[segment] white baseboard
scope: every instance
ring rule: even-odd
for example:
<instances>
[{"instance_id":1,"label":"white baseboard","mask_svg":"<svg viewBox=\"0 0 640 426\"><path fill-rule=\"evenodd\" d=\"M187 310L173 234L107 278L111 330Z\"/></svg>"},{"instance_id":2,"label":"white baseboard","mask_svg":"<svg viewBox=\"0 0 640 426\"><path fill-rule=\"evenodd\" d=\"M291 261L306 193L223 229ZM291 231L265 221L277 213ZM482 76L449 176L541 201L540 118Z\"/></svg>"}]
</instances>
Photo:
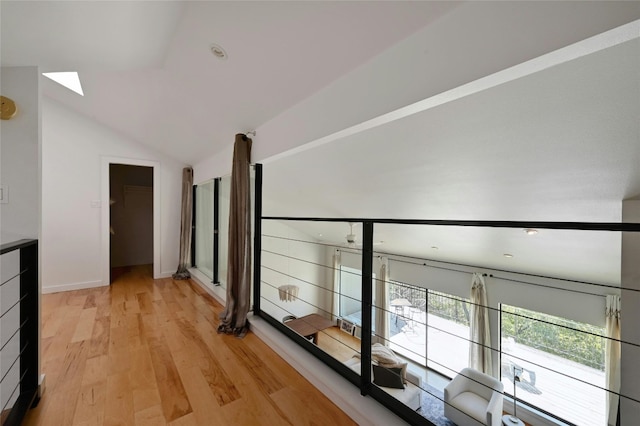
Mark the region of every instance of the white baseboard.
<instances>
[{"instance_id":1,"label":"white baseboard","mask_svg":"<svg viewBox=\"0 0 640 426\"><path fill-rule=\"evenodd\" d=\"M159 276L154 278L154 279L171 278L175 272L176 271L171 271L167 272L161 272Z\"/></svg>"},{"instance_id":2,"label":"white baseboard","mask_svg":"<svg viewBox=\"0 0 640 426\"><path fill-rule=\"evenodd\" d=\"M104 284L99 280L97 281L92 281L79 283L58 285L50 286L43 285L41 291L42 289L42 294L46 294L84 289L95 288L104 286L108 286L108 284Z\"/></svg>"}]
</instances>

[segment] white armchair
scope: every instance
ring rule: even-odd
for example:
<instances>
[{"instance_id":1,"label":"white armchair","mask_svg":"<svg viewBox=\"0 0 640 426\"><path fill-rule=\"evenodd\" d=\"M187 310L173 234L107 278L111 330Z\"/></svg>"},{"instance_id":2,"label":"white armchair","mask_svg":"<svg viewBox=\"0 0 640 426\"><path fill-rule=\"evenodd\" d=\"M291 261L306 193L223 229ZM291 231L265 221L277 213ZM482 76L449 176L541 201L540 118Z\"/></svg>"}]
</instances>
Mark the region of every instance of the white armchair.
<instances>
[{"instance_id":1,"label":"white armchair","mask_svg":"<svg viewBox=\"0 0 640 426\"><path fill-rule=\"evenodd\" d=\"M460 426L482 425L493 426L500 426L503 407L503 384L493 377L470 368L465 368L445 387L444 392L445 405L444 410L445 416L455 423Z\"/></svg>"}]
</instances>

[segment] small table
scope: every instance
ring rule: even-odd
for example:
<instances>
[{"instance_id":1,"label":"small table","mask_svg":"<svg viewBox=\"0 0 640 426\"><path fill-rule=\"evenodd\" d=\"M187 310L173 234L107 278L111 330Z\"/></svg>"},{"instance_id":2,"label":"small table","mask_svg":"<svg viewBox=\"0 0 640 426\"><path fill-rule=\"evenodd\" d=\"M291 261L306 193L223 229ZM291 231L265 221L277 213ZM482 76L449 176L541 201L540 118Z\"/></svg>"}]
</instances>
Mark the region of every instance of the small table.
<instances>
[{"instance_id":1,"label":"small table","mask_svg":"<svg viewBox=\"0 0 640 426\"><path fill-rule=\"evenodd\" d=\"M502 424L506 426L525 426L523 422L519 419L515 417L516 422L513 421L511 415L504 415L502 418Z\"/></svg>"},{"instance_id":2,"label":"small table","mask_svg":"<svg viewBox=\"0 0 640 426\"><path fill-rule=\"evenodd\" d=\"M332 327L334 323L320 315L314 313L286 322L285 325L306 338L312 338L312 343L317 344L318 338L318 332L327 328Z\"/></svg>"},{"instance_id":3,"label":"small table","mask_svg":"<svg viewBox=\"0 0 640 426\"><path fill-rule=\"evenodd\" d=\"M401 312L404 317L404 308L407 307L412 306L411 302L405 298L399 298L391 301L390 304L391 307L394 307L395 311L395 322L397 326L399 312Z\"/></svg>"}]
</instances>

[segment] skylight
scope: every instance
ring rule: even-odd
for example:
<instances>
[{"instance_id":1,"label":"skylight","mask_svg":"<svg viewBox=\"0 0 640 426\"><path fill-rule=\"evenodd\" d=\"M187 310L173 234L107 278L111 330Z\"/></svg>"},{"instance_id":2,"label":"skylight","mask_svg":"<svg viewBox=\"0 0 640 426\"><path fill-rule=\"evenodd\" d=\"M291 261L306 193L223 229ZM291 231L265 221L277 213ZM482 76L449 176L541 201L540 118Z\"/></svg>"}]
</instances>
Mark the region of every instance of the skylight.
<instances>
[{"instance_id":1,"label":"skylight","mask_svg":"<svg viewBox=\"0 0 640 426\"><path fill-rule=\"evenodd\" d=\"M50 72L48 73L43 73L44 76L54 81L75 92L84 97L84 95L77 71L75 72Z\"/></svg>"}]
</instances>

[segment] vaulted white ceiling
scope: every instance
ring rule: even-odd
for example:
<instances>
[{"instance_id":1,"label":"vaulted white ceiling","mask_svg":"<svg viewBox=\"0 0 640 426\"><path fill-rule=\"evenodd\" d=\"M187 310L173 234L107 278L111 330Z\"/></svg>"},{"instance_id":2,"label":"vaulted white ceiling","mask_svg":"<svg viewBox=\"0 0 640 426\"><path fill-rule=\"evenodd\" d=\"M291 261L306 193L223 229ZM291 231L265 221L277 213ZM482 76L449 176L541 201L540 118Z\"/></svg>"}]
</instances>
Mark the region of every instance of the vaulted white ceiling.
<instances>
[{"instance_id":1,"label":"vaulted white ceiling","mask_svg":"<svg viewBox=\"0 0 640 426\"><path fill-rule=\"evenodd\" d=\"M254 129L316 92L337 78L458 6L458 2L309 2L127 1L123 2L3 1L1 19L2 66L39 65L43 72L78 71L85 93L83 98L43 79L43 93L138 141L162 151L184 162L193 164L205 156L214 155L231 142L235 133ZM212 43L222 46L228 54L228 60L219 60L209 51Z\"/></svg>"},{"instance_id":2,"label":"vaulted white ceiling","mask_svg":"<svg viewBox=\"0 0 640 426\"><path fill-rule=\"evenodd\" d=\"M228 148L234 134L272 123L349 73L374 61L385 51L469 5L459 2L348 2L86 1L1 1L0 34L2 66L39 66L43 72L78 71L86 94L83 98L43 78L43 94L135 140L191 165ZM640 194L640 91L638 39L569 60L547 69L503 81L444 102L333 138L331 143L265 164L265 214L292 216L371 217L493 220L620 221L621 200ZM383 227L377 227L376 240L384 240L380 250L484 266L611 283L620 282L620 235L553 231L528 238L522 231ZM391 82L396 74L414 78L424 75L420 93L434 95L517 63L506 60L483 63L491 54L490 46L471 54L473 64L447 53L448 39L432 39L427 31L427 43L418 50L422 65L413 74L394 71L394 62L384 64ZM479 19L478 28L489 26L495 11L505 37L518 35L518 43L501 45L507 57L521 61L549 52L550 41L541 25L536 33L509 29L508 11L523 6L533 19L545 23L553 6L504 2L482 15L483 3L473 3L465 13ZM639 17L638 8L625 2L616 5L616 16L598 21L609 2L562 2L564 16L572 16L573 7L591 11L584 27L612 27ZM394 83L384 94L358 103L370 118L382 111L364 104L411 98L411 86ZM349 230L347 225L322 228L308 225L309 236L339 244ZM336 123L315 113L313 127L319 138L337 130ZM573 39L571 21L560 29L557 21L550 32L568 42ZM462 47L471 35L455 28L445 31ZM220 61L209 51L212 43L222 45L229 57ZM391 87L410 93L389 93ZM296 123L298 130L308 123Z\"/></svg>"}]
</instances>

